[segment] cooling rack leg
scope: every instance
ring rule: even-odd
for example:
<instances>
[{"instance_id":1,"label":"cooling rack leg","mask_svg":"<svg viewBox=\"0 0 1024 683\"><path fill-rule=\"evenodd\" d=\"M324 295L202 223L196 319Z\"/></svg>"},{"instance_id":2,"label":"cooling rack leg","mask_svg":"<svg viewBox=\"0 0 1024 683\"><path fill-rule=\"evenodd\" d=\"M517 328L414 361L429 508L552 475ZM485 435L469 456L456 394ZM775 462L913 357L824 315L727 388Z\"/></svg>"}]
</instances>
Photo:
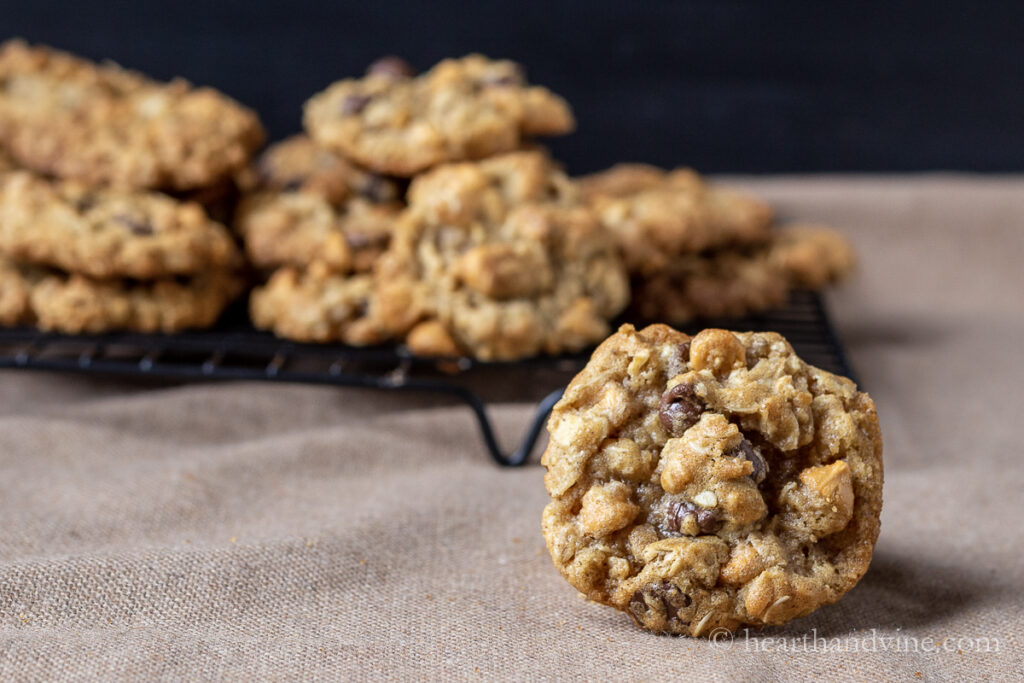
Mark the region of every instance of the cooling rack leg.
<instances>
[{"instance_id":1,"label":"cooling rack leg","mask_svg":"<svg viewBox=\"0 0 1024 683\"><path fill-rule=\"evenodd\" d=\"M479 397L469 392L459 395L472 409L477 420L484 441L488 451L493 460L501 466L510 467L516 467L524 465L528 460L534 448L548 416L556 402L561 398L563 390L559 389L546 396L538 405L525 434L517 448L507 456L502 450L497 441L492 424L485 405Z\"/></svg>"}]
</instances>

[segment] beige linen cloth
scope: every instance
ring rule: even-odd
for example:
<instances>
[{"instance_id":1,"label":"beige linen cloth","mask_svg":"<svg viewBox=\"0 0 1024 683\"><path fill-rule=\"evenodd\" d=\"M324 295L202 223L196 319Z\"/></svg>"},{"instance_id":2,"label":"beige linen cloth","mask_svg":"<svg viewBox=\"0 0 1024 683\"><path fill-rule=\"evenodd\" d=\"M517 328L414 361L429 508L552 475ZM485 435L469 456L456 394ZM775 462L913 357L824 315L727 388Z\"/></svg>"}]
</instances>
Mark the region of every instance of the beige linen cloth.
<instances>
[{"instance_id":1,"label":"beige linen cloth","mask_svg":"<svg viewBox=\"0 0 1024 683\"><path fill-rule=\"evenodd\" d=\"M863 258L858 277L828 298L863 385L877 401L885 442L886 482L882 532L869 573L841 602L787 626L718 642L656 636L639 630L622 613L581 600L550 564L538 526L546 497L539 465L505 471L489 463L468 410L421 397L332 388L252 383L169 385L12 371L0 372L0 680L369 678L682 680L847 679L1019 679L1024 676L1024 473L1021 432L1024 422L1024 179L936 175L904 178L780 178L738 181L775 201L782 214L845 226ZM532 407L507 403L494 412L506 440L522 431Z\"/></svg>"}]
</instances>

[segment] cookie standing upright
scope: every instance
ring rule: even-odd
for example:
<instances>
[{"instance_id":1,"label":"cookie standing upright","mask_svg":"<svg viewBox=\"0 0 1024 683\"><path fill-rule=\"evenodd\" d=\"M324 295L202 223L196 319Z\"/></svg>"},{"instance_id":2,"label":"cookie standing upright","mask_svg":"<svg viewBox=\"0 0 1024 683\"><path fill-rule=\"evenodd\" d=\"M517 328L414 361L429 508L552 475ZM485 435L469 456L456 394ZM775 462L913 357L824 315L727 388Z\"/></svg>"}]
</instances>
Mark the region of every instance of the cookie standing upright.
<instances>
[{"instance_id":1,"label":"cookie standing upright","mask_svg":"<svg viewBox=\"0 0 1024 683\"><path fill-rule=\"evenodd\" d=\"M317 142L377 172L407 177L444 162L481 159L517 149L532 137L558 135L570 132L576 124L565 100L543 87L528 85L521 66L507 60L491 60L478 54L444 60L422 75L415 76L392 61L372 65L365 78L340 80L306 102L304 121L306 129Z\"/></svg>"},{"instance_id":2,"label":"cookie standing upright","mask_svg":"<svg viewBox=\"0 0 1024 683\"><path fill-rule=\"evenodd\" d=\"M720 629L782 624L841 598L866 572L879 531L883 474L881 437L874 403L849 380L804 364L781 336L773 333L735 333L710 328L692 338L661 324L637 331L627 324L602 344L553 410L548 427L552 437L543 458L550 501L543 514L543 532L556 568L587 598L625 611L638 625L656 632L706 636Z\"/></svg>"},{"instance_id":3,"label":"cookie standing upright","mask_svg":"<svg viewBox=\"0 0 1024 683\"><path fill-rule=\"evenodd\" d=\"M47 174L91 183L183 191L213 185L243 168L265 137L255 113L211 88L196 88L181 80L163 84L110 63L98 64L58 51L12 39L0 47L0 143L22 166Z\"/></svg>"}]
</instances>

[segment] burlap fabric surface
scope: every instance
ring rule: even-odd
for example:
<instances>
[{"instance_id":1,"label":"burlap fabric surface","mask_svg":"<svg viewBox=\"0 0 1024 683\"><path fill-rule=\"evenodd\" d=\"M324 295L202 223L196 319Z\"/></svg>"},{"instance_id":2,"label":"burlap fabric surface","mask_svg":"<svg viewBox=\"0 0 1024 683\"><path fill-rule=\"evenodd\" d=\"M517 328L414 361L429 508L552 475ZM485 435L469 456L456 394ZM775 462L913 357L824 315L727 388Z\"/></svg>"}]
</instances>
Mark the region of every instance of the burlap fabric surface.
<instances>
[{"instance_id":1,"label":"burlap fabric surface","mask_svg":"<svg viewBox=\"0 0 1024 683\"><path fill-rule=\"evenodd\" d=\"M507 472L489 464L466 408L434 405L420 397L290 385L240 384L169 386L10 371L0 373L0 680L377 678L381 677L758 680L779 678L1018 679L1023 676L1024 580L1024 474L1020 433L1024 392L1024 179L933 177L769 179L743 183L775 201L783 213L845 226L864 259L858 278L829 297L838 325L866 389L877 400L885 441L886 486L882 531L870 572L844 600L784 628L739 635L732 643L660 637L638 630L619 612L583 601L558 575L544 549L538 522L546 499L540 466ZM519 433L532 408L512 403L495 411L505 437Z\"/></svg>"}]
</instances>

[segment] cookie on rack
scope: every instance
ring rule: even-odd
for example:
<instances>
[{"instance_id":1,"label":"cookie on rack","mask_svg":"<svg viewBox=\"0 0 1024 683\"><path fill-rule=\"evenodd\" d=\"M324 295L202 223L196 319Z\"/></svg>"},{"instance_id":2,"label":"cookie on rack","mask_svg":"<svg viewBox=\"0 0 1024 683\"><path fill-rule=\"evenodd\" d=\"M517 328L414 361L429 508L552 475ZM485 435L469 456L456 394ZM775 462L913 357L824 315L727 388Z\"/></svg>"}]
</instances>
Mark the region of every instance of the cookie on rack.
<instances>
[{"instance_id":1,"label":"cookie on rack","mask_svg":"<svg viewBox=\"0 0 1024 683\"><path fill-rule=\"evenodd\" d=\"M11 39L0 47L0 144L23 166L45 174L97 184L182 191L216 184L242 169L265 139L262 127L255 113L211 88L196 88L181 79L164 84L111 63L97 64L56 50Z\"/></svg>"},{"instance_id":2,"label":"cookie on rack","mask_svg":"<svg viewBox=\"0 0 1024 683\"><path fill-rule=\"evenodd\" d=\"M246 184L247 190L236 211L234 227L243 239L249 261L259 268L273 268L286 265L300 267L318 260L340 272L369 270L388 244L401 208L402 187L396 181L358 168L336 155L318 147L307 136L295 136L272 146L261 156Z\"/></svg>"},{"instance_id":3,"label":"cookie on rack","mask_svg":"<svg viewBox=\"0 0 1024 683\"><path fill-rule=\"evenodd\" d=\"M627 276L611 235L600 225L590 210L576 202L572 184L542 151L520 151L481 161L445 165L415 178L409 190L409 207L399 225L393 246L378 263L375 313L392 336L404 338L413 352L433 356L446 349L485 360L507 360L581 350L605 337L609 330L609 321L625 307L629 296Z\"/></svg>"},{"instance_id":4,"label":"cookie on rack","mask_svg":"<svg viewBox=\"0 0 1024 683\"><path fill-rule=\"evenodd\" d=\"M770 238L773 212L769 205L753 197L709 183L692 170L683 168L668 172L652 166L637 164L620 164L605 171L578 179L581 193L617 238L629 271L646 275L659 272L674 263L677 257L710 249L760 243Z\"/></svg>"},{"instance_id":5,"label":"cookie on rack","mask_svg":"<svg viewBox=\"0 0 1024 683\"><path fill-rule=\"evenodd\" d=\"M210 219L198 204L178 201L161 193L139 190L91 188L76 181L51 181L27 171L15 171L0 175L0 254L17 261L49 266L97 278L125 277L147 279L193 274L212 269L234 268L240 264L241 258L230 234L224 226Z\"/></svg>"},{"instance_id":6,"label":"cookie on rack","mask_svg":"<svg viewBox=\"0 0 1024 683\"><path fill-rule=\"evenodd\" d=\"M242 279L226 270L211 270L185 280L174 278L145 281L121 280L97 280L82 275L62 273L51 269L22 265L0 256L0 325L33 325L43 330L73 334L128 330L147 333L169 333L212 325L230 302L242 292Z\"/></svg>"},{"instance_id":7,"label":"cookie on rack","mask_svg":"<svg viewBox=\"0 0 1024 683\"><path fill-rule=\"evenodd\" d=\"M273 273L267 283L253 290L250 297L250 317L256 327L274 332L277 336L307 343L340 342L355 345L370 345L386 341L389 337L370 308L375 305L375 289L372 276L364 273L344 275L337 272L331 265L317 260L304 268L292 267L280 268Z\"/></svg>"},{"instance_id":8,"label":"cookie on rack","mask_svg":"<svg viewBox=\"0 0 1024 683\"><path fill-rule=\"evenodd\" d=\"M558 135L570 132L576 125L567 102L544 87L528 85L522 68L514 62L471 55L458 59L446 59L422 75L414 76L409 68L391 57L371 65L365 78L340 80L306 102L304 119L306 129L317 142L376 172L408 177L441 163L478 159L515 150L532 137Z\"/></svg>"},{"instance_id":9,"label":"cookie on rack","mask_svg":"<svg viewBox=\"0 0 1024 683\"><path fill-rule=\"evenodd\" d=\"M568 582L589 599L625 611L639 626L660 633L706 636L744 626L780 625L840 599L867 571L879 530L883 479L882 442L874 403L849 380L805 364L780 335L707 329L692 338L661 324L638 331L627 324L600 346L554 408L548 426L551 438L543 458L550 501L543 514L543 533L555 565Z\"/></svg>"},{"instance_id":10,"label":"cookie on rack","mask_svg":"<svg viewBox=\"0 0 1024 683\"><path fill-rule=\"evenodd\" d=\"M791 224L778 230L771 243L770 258L786 275L792 286L803 289L816 290L846 278L856 266L856 256L852 246L843 234L830 227L813 224Z\"/></svg>"},{"instance_id":11,"label":"cookie on rack","mask_svg":"<svg viewBox=\"0 0 1024 683\"><path fill-rule=\"evenodd\" d=\"M852 248L841 232L824 226L796 224L778 228L767 243L741 248L727 248L680 256L656 273L632 277L632 311L638 319L667 321L677 324L699 318L740 316L785 305L793 289L819 290L846 277L853 268L855 260Z\"/></svg>"}]
</instances>

